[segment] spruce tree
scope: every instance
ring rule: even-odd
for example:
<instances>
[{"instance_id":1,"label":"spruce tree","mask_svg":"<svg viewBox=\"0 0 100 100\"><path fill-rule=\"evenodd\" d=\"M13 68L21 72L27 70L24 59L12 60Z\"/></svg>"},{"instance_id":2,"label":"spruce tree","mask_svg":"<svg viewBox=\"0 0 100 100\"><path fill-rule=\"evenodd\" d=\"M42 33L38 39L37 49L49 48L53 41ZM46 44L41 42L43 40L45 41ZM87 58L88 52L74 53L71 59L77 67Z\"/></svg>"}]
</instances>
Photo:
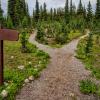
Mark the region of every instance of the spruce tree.
<instances>
[{"instance_id":1,"label":"spruce tree","mask_svg":"<svg viewBox=\"0 0 100 100\"><path fill-rule=\"evenodd\" d=\"M100 19L100 0L97 0L96 7L96 11L95 15L96 19Z\"/></svg>"},{"instance_id":2,"label":"spruce tree","mask_svg":"<svg viewBox=\"0 0 100 100\"><path fill-rule=\"evenodd\" d=\"M89 33L89 35L86 46L85 51L86 55L87 55L92 52L93 40L92 41L93 34L91 33Z\"/></svg>"},{"instance_id":3,"label":"spruce tree","mask_svg":"<svg viewBox=\"0 0 100 100\"><path fill-rule=\"evenodd\" d=\"M70 2L70 15L72 18L73 11L73 7L72 0Z\"/></svg>"},{"instance_id":4,"label":"spruce tree","mask_svg":"<svg viewBox=\"0 0 100 100\"><path fill-rule=\"evenodd\" d=\"M56 20L57 13L56 8L54 8L53 15L53 19Z\"/></svg>"},{"instance_id":5,"label":"spruce tree","mask_svg":"<svg viewBox=\"0 0 100 100\"><path fill-rule=\"evenodd\" d=\"M51 7L50 12L50 19L52 22L53 18L53 9Z\"/></svg>"},{"instance_id":6,"label":"spruce tree","mask_svg":"<svg viewBox=\"0 0 100 100\"><path fill-rule=\"evenodd\" d=\"M84 4L83 12L83 16L85 20L87 15L86 9Z\"/></svg>"},{"instance_id":7,"label":"spruce tree","mask_svg":"<svg viewBox=\"0 0 100 100\"><path fill-rule=\"evenodd\" d=\"M21 4L20 0L16 0L15 9L14 13L15 11L15 17L14 15L15 19L15 23L14 21L16 27L18 27L19 26L21 22L21 16L22 18L21 13L22 15L21 10L20 2Z\"/></svg>"},{"instance_id":8,"label":"spruce tree","mask_svg":"<svg viewBox=\"0 0 100 100\"><path fill-rule=\"evenodd\" d=\"M0 1L0 27L3 26L3 11L1 7L1 0Z\"/></svg>"},{"instance_id":9,"label":"spruce tree","mask_svg":"<svg viewBox=\"0 0 100 100\"><path fill-rule=\"evenodd\" d=\"M92 11L92 7L90 1L89 2L87 10L87 22L89 22L89 24L92 20L92 15L93 17Z\"/></svg>"},{"instance_id":10,"label":"spruce tree","mask_svg":"<svg viewBox=\"0 0 100 100\"><path fill-rule=\"evenodd\" d=\"M6 22L7 26L7 28L12 29L13 27L12 19L11 19L9 15Z\"/></svg>"},{"instance_id":11,"label":"spruce tree","mask_svg":"<svg viewBox=\"0 0 100 100\"><path fill-rule=\"evenodd\" d=\"M44 3L44 10L43 8L44 11L43 12L44 20L47 21L47 14L46 3Z\"/></svg>"},{"instance_id":12,"label":"spruce tree","mask_svg":"<svg viewBox=\"0 0 100 100\"><path fill-rule=\"evenodd\" d=\"M41 4L40 9L40 19L42 22L43 16L43 8Z\"/></svg>"},{"instance_id":13,"label":"spruce tree","mask_svg":"<svg viewBox=\"0 0 100 100\"><path fill-rule=\"evenodd\" d=\"M26 15L28 22L29 27L31 24L31 18L30 17L28 4L26 2ZM25 16L24 15L24 17L25 17Z\"/></svg>"},{"instance_id":14,"label":"spruce tree","mask_svg":"<svg viewBox=\"0 0 100 100\"><path fill-rule=\"evenodd\" d=\"M69 22L69 4L68 0L66 0L65 7L65 21L67 25Z\"/></svg>"},{"instance_id":15,"label":"spruce tree","mask_svg":"<svg viewBox=\"0 0 100 100\"><path fill-rule=\"evenodd\" d=\"M39 20L39 4L38 0L36 0L36 6L35 4L36 9L34 10L36 10L35 15L35 21L38 22Z\"/></svg>"},{"instance_id":16,"label":"spruce tree","mask_svg":"<svg viewBox=\"0 0 100 100\"><path fill-rule=\"evenodd\" d=\"M14 26L16 21L15 16L15 8L16 0L8 0L8 14L7 14L11 19Z\"/></svg>"},{"instance_id":17,"label":"spruce tree","mask_svg":"<svg viewBox=\"0 0 100 100\"><path fill-rule=\"evenodd\" d=\"M79 15L83 15L83 8L82 1L80 0L77 11L78 16Z\"/></svg>"}]
</instances>

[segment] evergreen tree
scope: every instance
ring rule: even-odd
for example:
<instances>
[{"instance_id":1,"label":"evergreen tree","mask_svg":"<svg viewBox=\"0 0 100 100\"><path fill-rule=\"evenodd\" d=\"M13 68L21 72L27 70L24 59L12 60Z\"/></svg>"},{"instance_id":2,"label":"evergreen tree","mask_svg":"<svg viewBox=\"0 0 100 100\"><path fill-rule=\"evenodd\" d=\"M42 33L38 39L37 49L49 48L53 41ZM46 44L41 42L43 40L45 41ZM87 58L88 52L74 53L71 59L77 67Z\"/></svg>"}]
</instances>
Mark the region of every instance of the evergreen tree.
<instances>
[{"instance_id":1,"label":"evergreen tree","mask_svg":"<svg viewBox=\"0 0 100 100\"><path fill-rule=\"evenodd\" d=\"M69 22L69 5L68 0L66 0L65 9L65 21L67 25Z\"/></svg>"},{"instance_id":2,"label":"evergreen tree","mask_svg":"<svg viewBox=\"0 0 100 100\"><path fill-rule=\"evenodd\" d=\"M26 15L28 22L29 27L31 24L31 18L30 17L28 4L26 4ZM25 16L24 15L24 17L25 17Z\"/></svg>"},{"instance_id":3,"label":"evergreen tree","mask_svg":"<svg viewBox=\"0 0 100 100\"><path fill-rule=\"evenodd\" d=\"M42 22L43 16L43 8L41 4L40 9L40 19Z\"/></svg>"},{"instance_id":4,"label":"evergreen tree","mask_svg":"<svg viewBox=\"0 0 100 100\"><path fill-rule=\"evenodd\" d=\"M44 20L47 21L47 14L46 3L44 3L44 7L43 11L44 9L43 14Z\"/></svg>"},{"instance_id":5,"label":"evergreen tree","mask_svg":"<svg viewBox=\"0 0 100 100\"><path fill-rule=\"evenodd\" d=\"M28 22L28 17L27 19L26 15L22 21L22 24L23 28L27 28L29 23Z\"/></svg>"},{"instance_id":6,"label":"evergreen tree","mask_svg":"<svg viewBox=\"0 0 100 100\"><path fill-rule=\"evenodd\" d=\"M35 21L38 22L39 20L39 12L40 14L39 9L39 4L38 0L36 0L36 7L35 5L36 9L35 16Z\"/></svg>"},{"instance_id":7,"label":"evergreen tree","mask_svg":"<svg viewBox=\"0 0 100 100\"><path fill-rule=\"evenodd\" d=\"M16 21L15 18L15 8L16 0L8 0L8 14L7 14L11 19L14 26Z\"/></svg>"},{"instance_id":8,"label":"evergreen tree","mask_svg":"<svg viewBox=\"0 0 100 100\"><path fill-rule=\"evenodd\" d=\"M51 7L50 12L50 19L52 22L53 18L53 9Z\"/></svg>"},{"instance_id":9,"label":"evergreen tree","mask_svg":"<svg viewBox=\"0 0 100 100\"><path fill-rule=\"evenodd\" d=\"M26 17L28 12L27 11L28 7L27 9L27 2L26 4L25 0L20 0L20 4L21 16L21 22L23 19L25 15Z\"/></svg>"},{"instance_id":10,"label":"evergreen tree","mask_svg":"<svg viewBox=\"0 0 100 100\"><path fill-rule=\"evenodd\" d=\"M72 18L73 11L73 7L72 0L70 2L70 15Z\"/></svg>"},{"instance_id":11,"label":"evergreen tree","mask_svg":"<svg viewBox=\"0 0 100 100\"><path fill-rule=\"evenodd\" d=\"M55 7L54 10L53 19L56 20L56 18L57 12Z\"/></svg>"},{"instance_id":12,"label":"evergreen tree","mask_svg":"<svg viewBox=\"0 0 100 100\"><path fill-rule=\"evenodd\" d=\"M97 0L96 7L96 11L95 15L96 19L100 19L100 0Z\"/></svg>"},{"instance_id":13,"label":"evergreen tree","mask_svg":"<svg viewBox=\"0 0 100 100\"><path fill-rule=\"evenodd\" d=\"M87 22L89 22L89 24L92 20L92 15L93 17L92 11L92 7L90 1L89 2L87 10Z\"/></svg>"},{"instance_id":14,"label":"evergreen tree","mask_svg":"<svg viewBox=\"0 0 100 100\"><path fill-rule=\"evenodd\" d=\"M20 25L21 21L21 16L22 12L21 14L21 9L20 2L21 4L20 0L16 0L15 8L15 12L14 10L15 14L14 18L15 16L15 21L14 22L16 27L18 27Z\"/></svg>"},{"instance_id":15,"label":"evergreen tree","mask_svg":"<svg viewBox=\"0 0 100 100\"><path fill-rule=\"evenodd\" d=\"M35 26L35 10L33 8L33 16L32 21L32 25Z\"/></svg>"},{"instance_id":16,"label":"evergreen tree","mask_svg":"<svg viewBox=\"0 0 100 100\"><path fill-rule=\"evenodd\" d=\"M93 34L91 33L90 33L88 38L85 50L86 55L90 53L93 45L93 41L92 38Z\"/></svg>"},{"instance_id":17,"label":"evergreen tree","mask_svg":"<svg viewBox=\"0 0 100 100\"><path fill-rule=\"evenodd\" d=\"M84 4L83 12L83 16L85 20L87 15L86 9Z\"/></svg>"},{"instance_id":18,"label":"evergreen tree","mask_svg":"<svg viewBox=\"0 0 100 100\"><path fill-rule=\"evenodd\" d=\"M7 28L12 29L13 27L12 19L11 19L9 15L6 22L7 24Z\"/></svg>"},{"instance_id":19,"label":"evergreen tree","mask_svg":"<svg viewBox=\"0 0 100 100\"><path fill-rule=\"evenodd\" d=\"M79 5L77 11L78 16L79 15L83 15L83 8L82 1L80 0Z\"/></svg>"},{"instance_id":20,"label":"evergreen tree","mask_svg":"<svg viewBox=\"0 0 100 100\"><path fill-rule=\"evenodd\" d=\"M1 7L1 0L0 1L0 27L3 26L3 11Z\"/></svg>"}]
</instances>

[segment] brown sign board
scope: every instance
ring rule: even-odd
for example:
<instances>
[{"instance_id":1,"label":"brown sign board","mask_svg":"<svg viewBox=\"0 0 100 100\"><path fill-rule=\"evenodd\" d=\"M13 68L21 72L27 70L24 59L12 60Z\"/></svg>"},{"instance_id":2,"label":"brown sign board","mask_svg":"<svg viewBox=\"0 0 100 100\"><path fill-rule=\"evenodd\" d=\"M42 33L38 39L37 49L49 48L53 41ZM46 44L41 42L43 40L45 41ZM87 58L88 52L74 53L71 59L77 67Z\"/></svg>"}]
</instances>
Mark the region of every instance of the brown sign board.
<instances>
[{"instance_id":1,"label":"brown sign board","mask_svg":"<svg viewBox=\"0 0 100 100\"><path fill-rule=\"evenodd\" d=\"M16 30L4 29L0 29L0 40L4 40L17 41L19 38L19 34Z\"/></svg>"},{"instance_id":2,"label":"brown sign board","mask_svg":"<svg viewBox=\"0 0 100 100\"><path fill-rule=\"evenodd\" d=\"M4 29L0 29L0 86L3 85L4 80L3 73L4 66L3 61L4 60L3 57L3 40L16 41L19 39L19 34L16 30Z\"/></svg>"}]
</instances>

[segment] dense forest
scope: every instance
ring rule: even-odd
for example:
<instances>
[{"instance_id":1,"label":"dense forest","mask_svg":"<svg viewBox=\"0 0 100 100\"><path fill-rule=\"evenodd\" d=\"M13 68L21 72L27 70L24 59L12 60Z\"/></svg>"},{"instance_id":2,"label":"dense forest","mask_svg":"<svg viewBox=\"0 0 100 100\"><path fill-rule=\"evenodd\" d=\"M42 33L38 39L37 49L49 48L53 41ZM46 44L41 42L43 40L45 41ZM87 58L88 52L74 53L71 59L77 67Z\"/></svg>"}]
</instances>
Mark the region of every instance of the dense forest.
<instances>
[{"instance_id":1,"label":"dense forest","mask_svg":"<svg viewBox=\"0 0 100 100\"><path fill-rule=\"evenodd\" d=\"M65 5L63 8L59 7L60 8L55 8L47 9L47 5L45 1L42 6L38 0L36 0L32 15L30 15L29 10L28 3L24 0L8 0L7 12L6 16L4 16L4 12L2 9L1 4L1 0L0 1L0 27L2 28L13 29L18 30L20 34L18 43L15 43L15 45L11 42L9 43L5 42L5 51L7 54L5 58L8 59L5 63L6 67L4 73L5 71L5 78L9 87L9 83L11 89L7 88L10 94L8 96L9 99L6 100L14 100L16 93L21 87L23 85L23 81L27 82L27 78L25 81L25 78L29 77L32 73L33 75L36 79L39 75L43 68L45 68L50 58L48 54L38 50L36 46L30 43L29 42L29 38L32 33L36 34L35 40L39 43L50 47L54 49L54 48L58 49L76 39L78 39L83 36L85 38L81 38L78 43L75 57L81 60L87 69L91 71L93 78L95 77L96 79L100 80L100 0L96 0L96 6L95 10L94 10L90 1L88 2L87 6L82 4L82 0L79 0L78 6L76 6L73 2L73 0L66 0ZM80 82L80 91L85 94L89 94L91 93L100 96L100 86L90 80L83 80L81 81ZM25 65L27 70L25 70L22 72L15 68L10 68L7 66L13 66L18 67L18 64L22 65L20 64L22 63ZM0 92L4 89L5 89L6 86L2 86L4 87L0 87ZM16 61L13 61L14 57L15 55ZM0 100L4 100L2 98L0 95ZM32 66L36 66L34 68L34 70ZM11 56L11 59L8 57ZM11 75L11 71L12 69L12 73ZM33 60L32 62L30 61ZM28 73L27 75L25 74Z\"/></svg>"}]
</instances>

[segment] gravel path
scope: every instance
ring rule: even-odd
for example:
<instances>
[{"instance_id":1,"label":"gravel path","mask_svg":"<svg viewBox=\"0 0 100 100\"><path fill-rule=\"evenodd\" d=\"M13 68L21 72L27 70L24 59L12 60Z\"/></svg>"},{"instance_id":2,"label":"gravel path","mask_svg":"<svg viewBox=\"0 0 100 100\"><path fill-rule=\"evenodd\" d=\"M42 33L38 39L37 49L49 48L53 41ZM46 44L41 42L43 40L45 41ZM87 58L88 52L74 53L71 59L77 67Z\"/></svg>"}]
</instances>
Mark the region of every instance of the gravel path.
<instances>
[{"instance_id":1,"label":"gravel path","mask_svg":"<svg viewBox=\"0 0 100 100\"><path fill-rule=\"evenodd\" d=\"M71 42L68 44L63 46L62 48L58 49L54 49L48 46L42 45L35 41L35 35L37 34L32 34L30 37L29 41L34 44L36 44L38 48L48 53L51 57L50 63L46 69L41 73L41 77L33 82L28 84L24 87L22 89L18 95L16 96L16 100L98 100L95 96L91 95L87 95L81 94L80 90L79 89L79 81L90 76L90 72L86 70L85 69L84 65L77 59L74 57L77 44L78 44L79 39L76 39Z\"/></svg>"}]
</instances>

